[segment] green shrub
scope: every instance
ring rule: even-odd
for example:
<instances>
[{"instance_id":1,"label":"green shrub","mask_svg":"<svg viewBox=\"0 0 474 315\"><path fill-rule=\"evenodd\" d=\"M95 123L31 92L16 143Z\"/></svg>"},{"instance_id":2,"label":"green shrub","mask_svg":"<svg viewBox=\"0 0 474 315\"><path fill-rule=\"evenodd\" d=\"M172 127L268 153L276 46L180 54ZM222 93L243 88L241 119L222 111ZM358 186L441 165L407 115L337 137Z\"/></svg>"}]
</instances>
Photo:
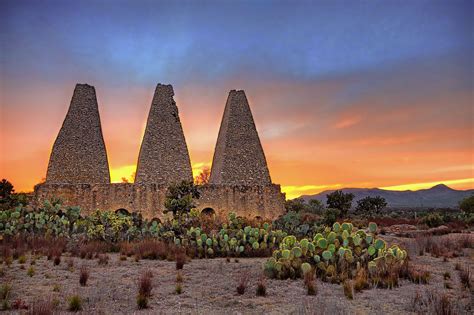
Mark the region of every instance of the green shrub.
<instances>
[{"instance_id":1,"label":"green shrub","mask_svg":"<svg viewBox=\"0 0 474 315\"><path fill-rule=\"evenodd\" d=\"M81 297L77 295L72 295L74 296L69 297L68 302L68 310L72 312L77 312L82 310L82 301Z\"/></svg>"},{"instance_id":2,"label":"green shrub","mask_svg":"<svg viewBox=\"0 0 474 315\"><path fill-rule=\"evenodd\" d=\"M438 213L431 213L422 218L421 222L424 224L428 225L430 228L437 227L443 224L444 222L443 217Z\"/></svg>"},{"instance_id":3,"label":"green shrub","mask_svg":"<svg viewBox=\"0 0 474 315\"><path fill-rule=\"evenodd\" d=\"M145 295L141 294L140 293L137 297L136 301L137 303L138 309L146 309L148 306L148 299Z\"/></svg>"},{"instance_id":4,"label":"green shrub","mask_svg":"<svg viewBox=\"0 0 474 315\"><path fill-rule=\"evenodd\" d=\"M30 266L28 270L27 271L27 275L31 277L33 277L35 273L35 270L33 266Z\"/></svg>"},{"instance_id":5,"label":"green shrub","mask_svg":"<svg viewBox=\"0 0 474 315\"><path fill-rule=\"evenodd\" d=\"M323 215L324 219L323 223L329 226L332 226L340 216L341 215L341 211L338 209L332 208L328 208L324 213Z\"/></svg>"}]
</instances>

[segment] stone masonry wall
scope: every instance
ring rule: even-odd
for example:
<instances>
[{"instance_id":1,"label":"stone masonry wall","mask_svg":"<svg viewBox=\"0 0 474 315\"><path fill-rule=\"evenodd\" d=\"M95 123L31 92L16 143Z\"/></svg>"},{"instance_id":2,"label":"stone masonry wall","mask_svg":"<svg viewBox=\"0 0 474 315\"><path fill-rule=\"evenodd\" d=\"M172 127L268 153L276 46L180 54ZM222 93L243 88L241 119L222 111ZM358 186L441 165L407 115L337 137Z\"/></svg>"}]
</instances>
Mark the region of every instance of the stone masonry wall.
<instances>
[{"instance_id":1,"label":"stone masonry wall","mask_svg":"<svg viewBox=\"0 0 474 315\"><path fill-rule=\"evenodd\" d=\"M179 117L172 86L158 84L155 91L138 160L135 184L123 183L111 184L105 147L101 129L97 102L94 87L83 84L77 84L68 113L53 147L49 163L46 182L35 186L33 205L40 206L46 199L61 198L65 206L80 206L84 215L97 210L112 211L124 209L130 212L141 212L145 218L163 218L164 203L168 185L184 180L192 181L192 170L188 151ZM244 92L231 90L228 97L218 137L212 165L210 184L200 187L202 197L196 202L199 212L210 207L218 216L225 216L230 212L234 212L241 216L250 218L259 217L267 219L274 219L285 212L284 206L285 196L278 185L272 184L266 161L247 99Z\"/></svg>"},{"instance_id":2,"label":"stone masonry wall","mask_svg":"<svg viewBox=\"0 0 474 315\"><path fill-rule=\"evenodd\" d=\"M53 146L49 162L46 179L47 183L110 183L110 177L106 150L103 138L97 101L94 87L86 84L77 84L75 88L68 112Z\"/></svg>"},{"instance_id":3,"label":"stone masonry wall","mask_svg":"<svg viewBox=\"0 0 474 315\"><path fill-rule=\"evenodd\" d=\"M149 114L146 128L139 155L136 174L135 182L141 184L154 183L162 185L168 185L185 180L192 181L192 170L188 151L178 113L178 109L173 98L174 94L173 87L169 85L158 84L156 88Z\"/></svg>"},{"instance_id":4,"label":"stone masonry wall","mask_svg":"<svg viewBox=\"0 0 474 315\"><path fill-rule=\"evenodd\" d=\"M53 197L60 198L65 206L80 206L83 214L88 214L96 210L113 211L120 209L125 209L130 212L140 212L146 219L157 218L163 219L164 202L167 188L156 184L139 185L126 183L108 184L51 184L46 183L35 186L34 205L41 206L44 201ZM212 208L217 215L225 217L229 212L234 212L240 216L251 218L260 217L268 219L274 219L285 212L284 205L285 195L281 193L279 185L273 185L253 187L249 186L235 186L205 185L200 188L201 198L197 200L197 209L201 211L206 208Z\"/></svg>"},{"instance_id":5,"label":"stone masonry wall","mask_svg":"<svg viewBox=\"0 0 474 315\"><path fill-rule=\"evenodd\" d=\"M227 100L214 154L210 179L210 183L214 184L233 185L264 186L272 184L264 153L255 125L251 111L244 91L231 90Z\"/></svg>"}]
</instances>

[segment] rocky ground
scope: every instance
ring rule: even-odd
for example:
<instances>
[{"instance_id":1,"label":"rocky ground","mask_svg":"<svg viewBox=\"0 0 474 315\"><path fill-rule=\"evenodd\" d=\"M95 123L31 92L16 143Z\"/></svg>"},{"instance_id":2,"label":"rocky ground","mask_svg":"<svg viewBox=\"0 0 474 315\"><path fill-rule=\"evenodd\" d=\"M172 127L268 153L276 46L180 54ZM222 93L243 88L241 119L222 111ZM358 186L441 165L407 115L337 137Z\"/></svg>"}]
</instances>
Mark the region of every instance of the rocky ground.
<instances>
[{"instance_id":1,"label":"rocky ground","mask_svg":"<svg viewBox=\"0 0 474 315\"><path fill-rule=\"evenodd\" d=\"M67 312L67 297L76 294L83 298L83 314L129 314L134 313L149 314L162 313L223 314L363 314L402 314L413 313L414 299L417 293L424 297L437 292L446 293L460 314L472 312L474 307L472 293L462 288L455 266L457 262L474 269L474 249L465 249L462 257L450 258L446 261L442 258L435 258L428 254L422 256L414 255L412 263L423 266L432 274L428 285L417 285L403 279L398 288L392 290L384 289L371 289L355 294L354 300L348 300L344 295L342 286L317 281L318 294L314 296L307 296L302 280L266 280L267 290L267 297L257 297L255 293L257 282L262 273L262 265L266 259L262 258L242 259L237 263L233 259L227 263L225 258L194 260L185 265L182 273L184 277L183 292L179 295L175 293L176 277L175 262L152 260L141 260L136 262L131 258L121 262L118 254L110 254L109 264L102 266L95 260L88 260L74 257L74 267L69 269L64 255L60 264L56 266L44 257L37 260L34 266L35 274L31 277L27 275L29 259L22 265L16 261L8 268L3 265L5 275L0 278L0 283L9 283L13 286L10 301L21 299L28 305L39 300L49 299L58 301L57 309L60 313ZM137 284L141 273L146 270L151 270L154 276L153 281L154 286L149 309L140 312L136 306ZM236 290L239 277L248 272L250 276L249 285L244 295L237 295ZM79 286L79 268L84 264L90 269L90 277L86 287ZM434 312L429 304L424 306L417 302L415 306L421 307L429 313ZM406 243L408 239L398 239L391 237L388 241ZM448 271L452 279L445 281L443 276ZM444 288L447 281L451 288ZM466 305L470 305L470 310L466 309Z\"/></svg>"}]
</instances>

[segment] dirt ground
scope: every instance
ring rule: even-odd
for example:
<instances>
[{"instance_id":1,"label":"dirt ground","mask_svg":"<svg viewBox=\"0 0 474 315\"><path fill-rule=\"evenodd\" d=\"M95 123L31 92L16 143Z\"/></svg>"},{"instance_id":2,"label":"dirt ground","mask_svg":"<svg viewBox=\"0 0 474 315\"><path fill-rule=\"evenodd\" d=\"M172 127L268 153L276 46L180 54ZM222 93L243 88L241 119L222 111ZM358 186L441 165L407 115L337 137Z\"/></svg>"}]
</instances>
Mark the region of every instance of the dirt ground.
<instances>
[{"instance_id":1,"label":"dirt ground","mask_svg":"<svg viewBox=\"0 0 474 315\"><path fill-rule=\"evenodd\" d=\"M430 284L420 285L403 280L397 289L371 289L355 294L354 300L349 300L344 296L342 286L317 281L318 294L314 296L307 296L302 280L267 280L267 297L257 297L255 293L257 280L262 274L262 268L265 258L249 258L228 262L224 259L196 259L185 265L182 273L184 277L183 292L179 295L175 294L176 277L175 262L152 260L141 260L137 263L131 258L121 262L118 254L109 254L110 260L107 266L99 266L97 260L88 260L74 257L74 270L68 270L65 255L58 267L44 257L35 261L35 273L31 278L27 274L30 259L22 266L16 260L8 269L3 265L5 275L0 278L0 283L10 283L12 287L10 302L20 298L29 304L36 300L53 299L59 301L58 309L61 314L67 311L67 297L77 294L83 298L83 314L173 314L177 313L192 314L377 314L403 314L412 313L412 301L417 291L421 293L434 290L447 293L460 310L469 303L473 309L473 295L467 290L463 290L455 266L457 262L470 266L472 271L474 266L474 249L464 249L464 256L443 261L443 258L435 258L427 254L423 256L414 256L412 264L423 265L431 274ZM154 276L153 281L154 286L149 304L150 309L139 311L136 306L137 284L141 273L146 270L151 270ZM250 273L250 283L244 295L237 295L236 290L239 276L246 272ZM87 265L91 273L86 287L79 286L79 268L83 265ZM444 272L450 272L452 289L445 289ZM469 311L457 311L462 314Z\"/></svg>"}]
</instances>

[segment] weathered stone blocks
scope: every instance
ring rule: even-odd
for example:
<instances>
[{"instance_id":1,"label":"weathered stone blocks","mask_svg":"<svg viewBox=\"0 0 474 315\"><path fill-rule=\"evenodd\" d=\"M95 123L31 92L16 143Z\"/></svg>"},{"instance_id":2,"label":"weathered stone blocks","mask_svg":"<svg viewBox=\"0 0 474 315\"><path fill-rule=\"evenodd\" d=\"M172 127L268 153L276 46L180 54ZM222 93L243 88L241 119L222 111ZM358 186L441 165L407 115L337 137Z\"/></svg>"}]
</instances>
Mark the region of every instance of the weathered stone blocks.
<instances>
[{"instance_id":1,"label":"weathered stone blocks","mask_svg":"<svg viewBox=\"0 0 474 315\"><path fill-rule=\"evenodd\" d=\"M261 185L271 185L271 180L264 153L255 125L251 111L244 91L240 90L231 90L228 96L213 158L210 180L212 184L261 186Z\"/></svg>"},{"instance_id":2,"label":"weathered stone blocks","mask_svg":"<svg viewBox=\"0 0 474 315\"><path fill-rule=\"evenodd\" d=\"M46 178L46 182L51 183L69 183L73 184L92 183L110 183L110 177L107 156L101 126L96 93L94 87L86 84L77 84L75 88L68 112L54 144L50 157Z\"/></svg>"},{"instance_id":3,"label":"weathered stone blocks","mask_svg":"<svg viewBox=\"0 0 474 315\"><path fill-rule=\"evenodd\" d=\"M145 218L163 218L164 203L168 185L185 180L192 180L192 170L188 151L179 117L172 86L158 84L155 91L138 160L135 183L111 183L94 87L86 85L77 85L71 103L68 113L54 145L50 160L46 182L35 186L34 205L39 206L46 200L54 197L62 199L65 205L80 206L84 214L97 210L112 211L124 209L130 212L141 212ZM281 193L280 185L272 184L264 154L246 96L244 92L232 90L229 94L224 113L213 160L210 184L200 186L201 197L196 203L199 211L211 208L218 216L225 216L230 212L249 218L260 217L266 219L273 219L284 213L285 194Z\"/></svg>"},{"instance_id":4,"label":"weathered stone blocks","mask_svg":"<svg viewBox=\"0 0 474 315\"><path fill-rule=\"evenodd\" d=\"M145 132L140 151L138 161L135 182L139 184L152 183L170 186L168 185L186 180L190 181L193 179L190 159L181 123L179 118L177 106L173 98L174 94L173 87L169 85L158 84L155 91L148 118Z\"/></svg>"}]
</instances>

